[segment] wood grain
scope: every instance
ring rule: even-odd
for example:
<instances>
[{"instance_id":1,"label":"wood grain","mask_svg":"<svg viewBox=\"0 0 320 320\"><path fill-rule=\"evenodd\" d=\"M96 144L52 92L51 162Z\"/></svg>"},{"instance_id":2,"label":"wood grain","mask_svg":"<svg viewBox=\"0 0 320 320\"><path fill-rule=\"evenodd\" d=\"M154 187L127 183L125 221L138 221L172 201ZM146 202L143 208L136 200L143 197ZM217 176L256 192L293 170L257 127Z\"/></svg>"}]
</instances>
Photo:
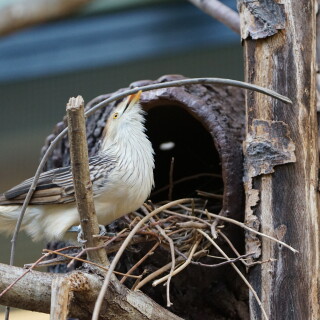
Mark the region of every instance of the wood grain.
<instances>
[{"instance_id":1,"label":"wood grain","mask_svg":"<svg viewBox=\"0 0 320 320\"><path fill-rule=\"evenodd\" d=\"M295 145L296 162L292 163L283 162L274 167L274 172L253 177L250 185L247 167L247 195L254 190L258 190L260 198L255 207L247 207L247 212L253 210L261 224L261 231L281 239L299 251L296 255L267 240L262 239L262 260L273 258L278 259L274 262L252 268L249 273L250 281L259 294L270 319L319 319L318 294L319 246L318 223L318 195L317 191L318 171L318 156L316 110L315 54L316 50L315 35L315 12L314 1L282 1L286 19L285 28L263 39L253 40L249 37L244 40L245 81L267 87L287 96L293 101L293 105L289 106L277 101L252 92L248 93L246 97L247 123L247 137L252 135L258 129L255 121L260 120L275 122L282 121L288 128L288 135ZM254 20L246 9L243 1L239 1L242 27ZM261 319L261 313L253 298L250 296L250 307L251 319ZM262 11L258 18L268 24L268 16ZM283 136L279 132L276 138L283 144ZM266 158L271 155L266 150L264 155ZM260 4L267 1L255 1Z\"/></svg>"}]
</instances>

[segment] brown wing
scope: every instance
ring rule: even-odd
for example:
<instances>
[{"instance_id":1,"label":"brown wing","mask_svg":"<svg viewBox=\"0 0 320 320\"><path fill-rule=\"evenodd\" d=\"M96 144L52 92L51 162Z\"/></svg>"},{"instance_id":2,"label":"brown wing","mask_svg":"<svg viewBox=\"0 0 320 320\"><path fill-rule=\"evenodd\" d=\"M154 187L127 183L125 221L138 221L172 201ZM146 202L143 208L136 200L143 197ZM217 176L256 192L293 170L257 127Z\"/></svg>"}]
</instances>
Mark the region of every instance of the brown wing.
<instances>
[{"instance_id":1,"label":"brown wing","mask_svg":"<svg viewBox=\"0 0 320 320\"><path fill-rule=\"evenodd\" d=\"M71 169L70 166L56 169L45 172L40 175L36 189L31 199L30 204L43 204L66 203L75 201L74 188ZM114 167L115 163L114 159L108 159L105 157L95 156L90 158L89 163L91 180L94 185L93 190L95 194L95 183L100 184L98 183L104 180L108 172ZM23 204L25 198L32 183L34 178L27 179L18 185L7 191L4 194L0 195L0 205Z\"/></svg>"},{"instance_id":2,"label":"brown wing","mask_svg":"<svg viewBox=\"0 0 320 320\"><path fill-rule=\"evenodd\" d=\"M64 167L45 172L41 174L35 191L29 204L41 204L64 203L75 201L74 194L74 190L71 171L70 167ZM0 205L22 204L30 188L33 181L33 177L29 179L24 181L18 185L7 191L2 195L0 195Z\"/></svg>"}]
</instances>

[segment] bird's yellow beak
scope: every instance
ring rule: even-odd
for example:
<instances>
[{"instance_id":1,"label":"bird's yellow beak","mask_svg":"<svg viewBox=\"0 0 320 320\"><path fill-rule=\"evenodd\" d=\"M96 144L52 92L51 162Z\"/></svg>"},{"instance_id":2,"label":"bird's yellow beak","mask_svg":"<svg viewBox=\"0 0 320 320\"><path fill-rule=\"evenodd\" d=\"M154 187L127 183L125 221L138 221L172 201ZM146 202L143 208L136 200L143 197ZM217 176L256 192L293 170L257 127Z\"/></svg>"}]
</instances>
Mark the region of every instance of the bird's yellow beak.
<instances>
[{"instance_id":1,"label":"bird's yellow beak","mask_svg":"<svg viewBox=\"0 0 320 320\"><path fill-rule=\"evenodd\" d=\"M139 101L140 97L142 93L142 90L139 91L135 94L130 95L128 99L128 102L132 105Z\"/></svg>"}]
</instances>

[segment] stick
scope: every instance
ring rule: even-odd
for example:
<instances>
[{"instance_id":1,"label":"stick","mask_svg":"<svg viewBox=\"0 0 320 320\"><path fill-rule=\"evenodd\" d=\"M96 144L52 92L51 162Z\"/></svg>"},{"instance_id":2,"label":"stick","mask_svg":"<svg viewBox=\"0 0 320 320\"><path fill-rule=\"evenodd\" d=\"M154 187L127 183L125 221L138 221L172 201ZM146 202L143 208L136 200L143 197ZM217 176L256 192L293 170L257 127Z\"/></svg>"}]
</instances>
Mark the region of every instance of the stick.
<instances>
[{"instance_id":1,"label":"stick","mask_svg":"<svg viewBox=\"0 0 320 320\"><path fill-rule=\"evenodd\" d=\"M289 249L295 253L298 253L298 251L292 247L285 243L273 237L260 232L253 229L247 226L243 223L233 219L223 216L207 212L207 214L214 218L234 224L247 230L251 232L256 234L274 241L280 244ZM191 209L185 206L181 205L178 205L181 207L185 209L186 210L191 211ZM196 209L194 211L202 213L204 213L202 210Z\"/></svg>"},{"instance_id":2,"label":"stick","mask_svg":"<svg viewBox=\"0 0 320 320\"><path fill-rule=\"evenodd\" d=\"M172 157L171 160L170 168L169 173L169 185L168 200L171 201L172 201L173 187L174 186L173 183L173 179L174 163L174 157Z\"/></svg>"},{"instance_id":3,"label":"stick","mask_svg":"<svg viewBox=\"0 0 320 320\"><path fill-rule=\"evenodd\" d=\"M239 275L248 287L253 294L257 302L261 309L262 313L264 316L266 320L268 320L268 317L256 292L253 288L248 281L234 263L231 263L231 265ZM197 229L197 231L207 238L220 253L229 261L230 259L221 248L217 245L213 239L208 236L205 232L199 229Z\"/></svg>"},{"instance_id":4,"label":"stick","mask_svg":"<svg viewBox=\"0 0 320 320\"><path fill-rule=\"evenodd\" d=\"M183 182L199 178L204 177L209 177L218 178L222 179L222 176L219 174L203 173L198 174L189 176L173 181L173 186L174 186ZM169 186L171 185L167 185L163 187L158 189L151 193L151 197L164 191L171 187Z\"/></svg>"},{"instance_id":5,"label":"stick","mask_svg":"<svg viewBox=\"0 0 320 320\"><path fill-rule=\"evenodd\" d=\"M103 270L107 272L108 270L109 269L105 267L94 262L80 258L71 256L71 255L66 254L55 251L54 251L47 249L43 249L44 252L47 252L51 254L56 254L66 258L70 260L71 259L77 260L82 262L85 263L90 264L102 269ZM124 276L127 275L128 277L135 278L139 278L139 276L134 276L125 274L120 272L114 271L112 271L116 274Z\"/></svg>"},{"instance_id":6,"label":"stick","mask_svg":"<svg viewBox=\"0 0 320 320\"><path fill-rule=\"evenodd\" d=\"M69 307L70 299L72 294L71 289L71 283L68 277L58 277L53 279L51 287L51 301L50 316L50 320L66 320L69 312Z\"/></svg>"},{"instance_id":7,"label":"stick","mask_svg":"<svg viewBox=\"0 0 320 320\"><path fill-rule=\"evenodd\" d=\"M130 269L125 275L124 273L124 275L120 281L120 283L124 283L126 279L130 276L131 276L131 273L145 261L149 256L153 255L155 250L160 244L160 242L156 242L154 246L131 268Z\"/></svg>"},{"instance_id":8,"label":"stick","mask_svg":"<svg viewBox=\"0 0 320 320\"><path fill-rule=\"evenodd\" d=\"M86 241L85 246L88 247L97 247L103 243L100 239L92 237L99 233L99 227L94 205L93 198L92 183L90 178L88 150L87 143L84 110L84 100L80 95L77 98L70 98L66 108L67 114L71 164L74 184L76 203L80 217L80 221L83 234ZM104 249L98 249L100 250L89 251L88 256L89 260L102 265L107 265L107 257Z\"/></svg>"},{"instance_id":9,"label":"stick","mask_svg":"<svg viewBox=\"0 0 320 320\"><path fill-rule=\"evenodd\" d=\"M156 286L161 283L168 279L169 282L169 278L170 280L172 276L177 274L183 270L191 263L192 259L193 256L201 240L200 238L193 246L191 251L186 261L182 264L171 274L169 274L164 277L153 282L152 286Z\"/></svg>"},{"instance_id":10,"label":"stick","mask_svg":"<svg viewBox=\"0 0 320 320\"><path fill-rule=\"evenodd\" d=\"M170 307L172 304L170 300L170 283L174 272L175 266L175 252L173 240L168 236L162 227L161 227L157 224L155 224L156 229L159 231L162 236L166 239L169 244L171 254L171 258L172 262L170 271L168 276L166 285L167 285L166 289L167 301L167 307ZM146 217L149 213L146 208L142 207L141 206L142 211L145 213ZM150 218L151 223L155 223L155 220L152 218ZM173 168L173 160L171 163Z\"/></svg>"},{"instance_id":11,"label":"stick","mask_svg":"<svg viewBox=\"0 0 320 320\"><path fill-rule=\"evenodd\" d=\"M188 0L193 4L210 16L219 21L228 27L236 33L240 34L240 21L239 14L235 11L224 4L217 0Z\"/></svg>"},{"instance_id":12,"label":"stick","mask_svg":"<svg viewBox=\"0 0 320 320\"><path fill-rule=\"evenodd\" d=\"M110 281L111 275L114 269L125 249L130 242L133 236L146 221L163 210L181 203L189 202L192 200L187 198L188 199L182 199L171 202L160 207L150 213L138 222L134 228L131 231L125 240L111 263L103 284L97 299L95 305L93 313L92 320L98 320L100 311L101 305L104 299L104 297Z\"/></svg>"},{"instance_id":13,"label":"stick","mask_svg":"<svg viewBox=\"0 0 320 320\"><path fill-rule=\"evenodd\" d=\"M158 276L171 268L172 262L169 263L157 270L152 273L142 280L134 289L134 291L138 290L139 289L145 285L147 283ZM205 250L202 250L195 253L194 257L196 258L206 255ZM176 260L176 263L179 263L186 259L186 258L182 256L178 256Z\"/></svg>"}]
</instances>

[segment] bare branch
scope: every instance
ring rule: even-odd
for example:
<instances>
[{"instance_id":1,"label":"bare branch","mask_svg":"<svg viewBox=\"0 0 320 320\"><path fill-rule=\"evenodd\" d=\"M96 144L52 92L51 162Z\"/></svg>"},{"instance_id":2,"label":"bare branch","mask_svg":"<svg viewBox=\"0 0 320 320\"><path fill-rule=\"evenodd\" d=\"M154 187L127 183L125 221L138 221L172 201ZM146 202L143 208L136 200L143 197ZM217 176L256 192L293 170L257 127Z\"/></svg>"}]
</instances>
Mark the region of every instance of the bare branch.
<instances>
[{"instance_id":1,"label":"bare branch","mask_svg":"<svg viewBox=\"0 0 320 320\"><path fill-rule=\"evenodd\" d=\"M209 15L215 19L219 21L224 24L232 30L237 33L240 34L240 21L239 14L235 11L217 0L189 0L190 2Z\"/></svg>"},{"instance_id":2,"label":"bare branch","mask_svg":"<svg viewBox=\"0 0 320 320\"><path fill-rule=\"evenodd\" d=\"M90 179L90 174L88 160L88 151L86 135L86 131L84 111L84 99L79 95L77 98L70 98L67 107L68 130L70 147L70 152L72 171L75 190L75 194L77 206L80 217L80 221L83 234L86 241L86 247L95 247L103 245L103 241L96 237L93 236L99 234L99 225L94 206L92 186L92 183ZM107 262L107 257L104 249L102 248L98 250L88 251L89 260L105 265Z\"/></svg>"},{"instance_id":3,"label":"bare branch","mask_svg":"<svg viewBox=\"0 0 320 320\"><path fill-rule=\"evenodd\" d=\"M0 10L0 35L6 35L13 32L27 27L70 14L87 3L91 2L93 0L29 0L25 1L21 0L19 1L12 1Z\"/></svg>"},{"instance_id":4,"label":"bare branch","mask_svg":"<svg viewBox=\"0 0 320 320\"><path fill-rule=\"evenodd\" d=\"M108 290L108 296L104 298L103 308L99 319L104 320L109 320L114 319L113 315L117 314L117 320L133 320L137 319L146 320L160 320L164 319L173 320L180 320L182 319L160 306L141 292L133 292L119 283L114 283ZM29 310L47 313L50 313L51 288L53 280L59 278L66 276L62 275L32 271L27 274L9 291L0 299L0 303L19 308ZM70 311L68 316L85 320L91 319L94 304L101 288L101 279L99 276L77 271L67 275L72 287L73 297L70 306ZM0 264L0 291L7 287L17 278L23 274L25 270L21 268Z\"/></svg>"}]
</instances>

